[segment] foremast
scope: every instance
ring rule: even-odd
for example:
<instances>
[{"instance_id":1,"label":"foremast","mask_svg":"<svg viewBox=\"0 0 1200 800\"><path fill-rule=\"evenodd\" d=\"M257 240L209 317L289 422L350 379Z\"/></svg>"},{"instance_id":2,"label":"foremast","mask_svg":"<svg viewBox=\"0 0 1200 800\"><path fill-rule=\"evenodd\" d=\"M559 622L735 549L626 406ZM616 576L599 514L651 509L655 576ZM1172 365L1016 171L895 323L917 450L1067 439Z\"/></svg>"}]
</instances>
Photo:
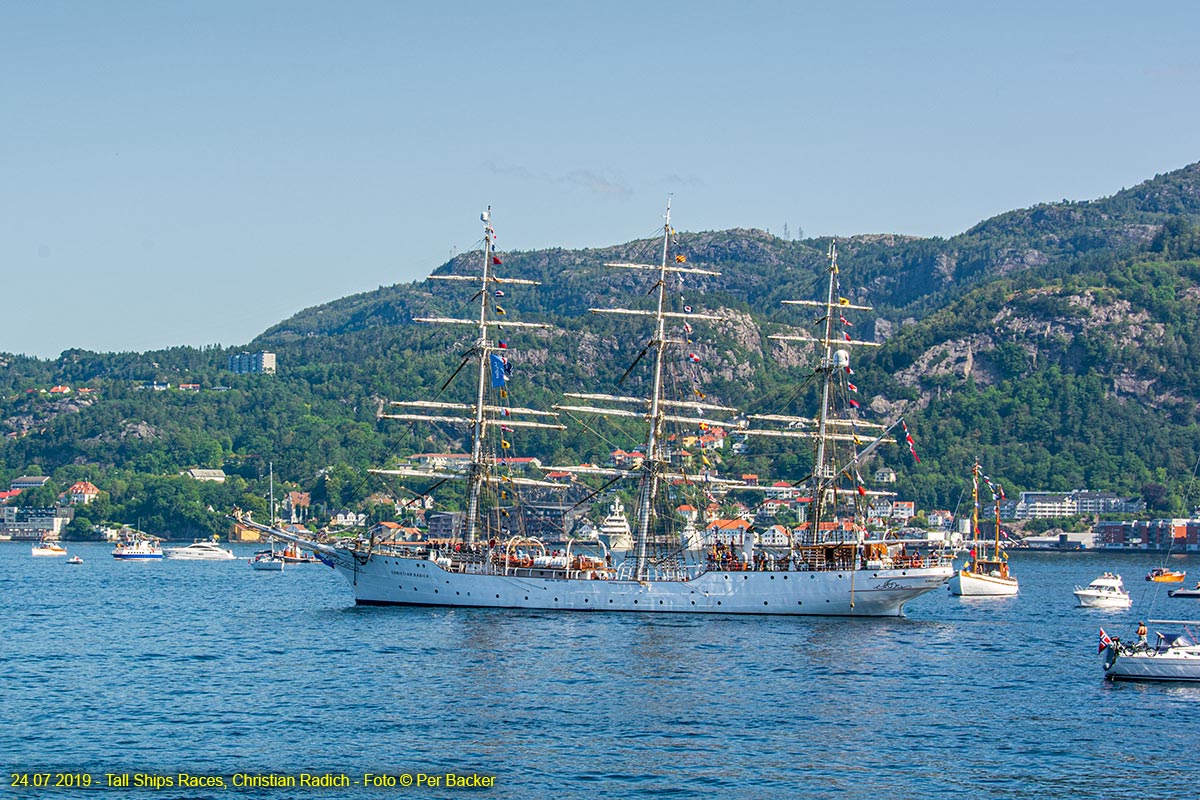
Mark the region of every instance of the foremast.
<instances>
[{"instance_id":1,"label":"foremast","mask_svg":"<svg viewBox=\"0 0 1200 800\"><path fill-rule=\"evenodd\" d=\"M440 317L414 318L413 322L470 325L477 327L477 339L450 380L472 361L477 361L477 379L474 405L428 401L395 401L392 406L454 410L465 413L453 416L422 413L379 414L381 418L437 423L442 422L470 424L471 446L470 461L465 475L468 501L463 538L466 543L473 544L479 539L481 499L485 486L500 482L495 453L485 446L491 428L499 425L497 414L503 417L503 429L524 428L545 428L565 430L562 424L521 419L512 415L558 417L556 413L524 408L514 408L503 402L488 403L488 388L498 388L501 400L506 399L507 361L500 353L508 349L497 337L494 341L490 334L491 327L535 329L551 329L549 324L519 322L499 319L507 313L494 300L505 295L498 287L515 285L540 286L538 281L499 277L492 267L502 264L495 251L495 231L491 222L491 206L479 216L483 224L482 268L479 276L431 275L428 279L477 283L478 315L476 320ZM370 470L376 474L445 480L465 477L455 474L413 469ZM504 477L505 484L533 486L562 489L560 484L529 479ZM508 446L501 433L502 448Z\"/></svg>"},{"instance_id":2,"label":"foremast","mask_svg":"<svg viewBox=\"0 0 1200 800\"><path fill-rule=\"evenodd\" d=\"M651 565L656 560L650 549L656 540L657 520L656 501L666 480L694 480L695 476L679 474L670 470L670 453L664 442L664 427L666 423L735 425L700 416L708 411L736 412L732 407L692 401L668 400L664 395L664 374L669 346L686 344L668 335L668 321L680 321L690 330L690 321L719 321L721 316L695 313L686 305L682 313L669 310L667 293L669 277L686 274L717 277L720 272L683 266L686 261L682 255L672 259L670 249L673 231L670 221L670 203L668 199L664 220L660 263L656 265L635 263L606 263L610 267L657 272L654 310L611 308L591 308L591 313L648 317L653 320L653 334L626 374L649 352L652 356L652 378L649 396L644 398L599 394L566 393L566 397L642 405L645 411L587 406L554 406L557 410L646 420L645 456L639 469L631 470L563 467L559 469L585 474L637 477L639 481L636 522L633 527L632 576L639 581L651 578ZM682 409L697 413L695 417L668 413L668 409ZM707 477L705 482L729 484L734 482Z\"/></svg>"}]
</instances>

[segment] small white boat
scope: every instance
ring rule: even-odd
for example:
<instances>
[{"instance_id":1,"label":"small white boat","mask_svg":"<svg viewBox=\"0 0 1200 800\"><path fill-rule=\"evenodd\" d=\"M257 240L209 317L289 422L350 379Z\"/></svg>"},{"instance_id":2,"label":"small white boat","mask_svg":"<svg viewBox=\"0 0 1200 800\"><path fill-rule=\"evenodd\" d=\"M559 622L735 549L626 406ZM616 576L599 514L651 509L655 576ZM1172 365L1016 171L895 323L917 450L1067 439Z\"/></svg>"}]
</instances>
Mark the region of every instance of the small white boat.
<instances>
[{"instance_id":1,"label":"small white boat","mask_svg":"<svg viewBox=\"0 0 1200 800\"><path fill-rule=\"evenodd\" d=\"M264 551L256 554L248 560L249 566L255 570L266 571L283 571L285 559L280 555L270 551Z\"/></svg>"},{"instance_id":2,"label":"small white boat","mask_svg":"<svg viewBox=\"0 0 1200 800\"><path fill-rule=\"evenodd\" d=\"M81 565L85 562L83 560L80 556L76 555L68 559L67 564L72 565Z\"/></svg>"},{"instance_id":3,"label":"small white boat","mask_svg":"<svg viewBox=\"0 0 1200 800\"><path fill-rule=\"evenodd\" d=\"M1190 626L1200 626L1200 621L1172 620L1149 620L1150 624L1183 625L1184 633L1167 633L1157 632L1154 644L1139 642L1128 645L1115 638L1109 638L1101 628L1100 634L1100 651L1103 656L1105 675L1110 680L1180 681L1200 682L1200 649Z\"/></svg>"},{"instance_id":4,"label":"small white boat","mask_svg":"<svg viewBox=\"0 0 1200 800\"><path fill-rule=\"evenodd\" d=\"M159 560L163 558L163 552L161 548L155 541L141 539L130 541L125 541L117 545L112 552L113 558L119 560Z\"/></svg>"},{"instance_id":5,"label":"small white boat","mask_svg":"<svg viewBox=\"0 0 1200 800\"><path fill-rule=\"evenodd\" d=\"M197 541L183 547L175 547L165 548L163 552L165 557L169 559L188 560L232 560L237 559L232 550L219 547L215 542L207 541Z\"/></svg>"},{"instance_id":6,"label":"small white boat","mask_svg":"<svg viewBox=\"0 0 1200 800\"><path fill-rule=\"evenodd\" d=\"M1074 592L1080 607L1119 609L1130 608L1133 600L1125 589L1120 575L1107 572L1092 581L1087 587L1076 586Z\"/></svg>"},{"instance_id":7,"label":"small white boat","mask_svg":"<svg viewBox=\"0 0 1200 800\"><path fill-rule=\"evenodd\" d=\"M66 556L67 552L65 548L54 542L41 542L33 546L31 554L34 557L49 557Z\"/></svg>"}]
</instances>

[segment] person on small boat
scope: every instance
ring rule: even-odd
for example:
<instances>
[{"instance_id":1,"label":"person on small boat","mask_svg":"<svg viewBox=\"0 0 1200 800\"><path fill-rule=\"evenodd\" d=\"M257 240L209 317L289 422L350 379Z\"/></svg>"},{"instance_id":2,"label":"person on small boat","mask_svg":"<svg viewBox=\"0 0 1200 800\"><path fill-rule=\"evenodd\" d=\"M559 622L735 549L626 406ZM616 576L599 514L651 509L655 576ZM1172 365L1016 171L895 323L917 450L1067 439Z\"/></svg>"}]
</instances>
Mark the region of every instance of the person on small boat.
<instances>
[{"instance_id":1,"label":"person on small boat","mask_svg":"<svg viewBox=\"0 0 1200 800\"><path fill-rule=\"evenodd\" d=\"M1147 637L1147 627L1143 621L1139 621L1137 630L1138 644L1145 646L1148 646Z\"/></svg>"}]
</instances>

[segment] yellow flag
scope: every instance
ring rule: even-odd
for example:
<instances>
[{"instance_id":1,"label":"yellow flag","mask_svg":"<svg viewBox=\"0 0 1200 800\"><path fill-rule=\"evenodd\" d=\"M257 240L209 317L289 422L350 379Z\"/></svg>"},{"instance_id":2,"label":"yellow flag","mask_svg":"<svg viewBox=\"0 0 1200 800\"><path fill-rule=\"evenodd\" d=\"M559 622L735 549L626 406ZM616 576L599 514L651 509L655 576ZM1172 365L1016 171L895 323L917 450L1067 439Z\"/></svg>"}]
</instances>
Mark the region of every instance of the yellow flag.
<instances>
[{"instance_id":1,"label":"yellow flag","mask_svg":"<svg viewBox=\"0 0 1200 800\"><path fill-rule=\"evenodd\" d=\"M678 263L686 263L686 255L680 254L675 256L675 261Z\"/></svg>"},{"instance_id":2,"label":"yellow flag","mask_svg":"<svg viewBox=\"0 0 1200 800\"><path fill-rule=\"evenodd\" d=\"M839 305L846 306L850 305L849 299L844 297L839 297Z\"/></svg>"}]
</instances>

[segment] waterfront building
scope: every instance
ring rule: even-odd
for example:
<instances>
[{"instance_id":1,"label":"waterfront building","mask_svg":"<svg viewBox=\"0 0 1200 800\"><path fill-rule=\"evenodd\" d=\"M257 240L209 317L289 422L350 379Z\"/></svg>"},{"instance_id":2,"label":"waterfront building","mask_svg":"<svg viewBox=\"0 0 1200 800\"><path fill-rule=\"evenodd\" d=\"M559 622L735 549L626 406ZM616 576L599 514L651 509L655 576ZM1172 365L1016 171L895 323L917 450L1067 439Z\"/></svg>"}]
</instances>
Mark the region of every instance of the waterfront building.
<instances>
[{"instance_id":1,"label":"waterfront building","mask_svg":"<svg viewBox=\"0 0 1200 800\"><path fill-rule=\"evenodd\" d=\"M1109 521L1098 522L1093 528L1096 546L1101 548L1185 552L1200 552L1200 520L1175 518L1173 519Z\"/></svg>"},{"instance_id":2,"label":"waterfront building","mask_svg":"<svg viewBox=\"0 0 1200 800\"><path fill-rule=\"evenodd\" d=\"M16 540L57 540L66 524L73 518L73 509L50 507L37 508L27 507L3 506L0 510L0 532Z\"/></svg>"}]
</instances>

